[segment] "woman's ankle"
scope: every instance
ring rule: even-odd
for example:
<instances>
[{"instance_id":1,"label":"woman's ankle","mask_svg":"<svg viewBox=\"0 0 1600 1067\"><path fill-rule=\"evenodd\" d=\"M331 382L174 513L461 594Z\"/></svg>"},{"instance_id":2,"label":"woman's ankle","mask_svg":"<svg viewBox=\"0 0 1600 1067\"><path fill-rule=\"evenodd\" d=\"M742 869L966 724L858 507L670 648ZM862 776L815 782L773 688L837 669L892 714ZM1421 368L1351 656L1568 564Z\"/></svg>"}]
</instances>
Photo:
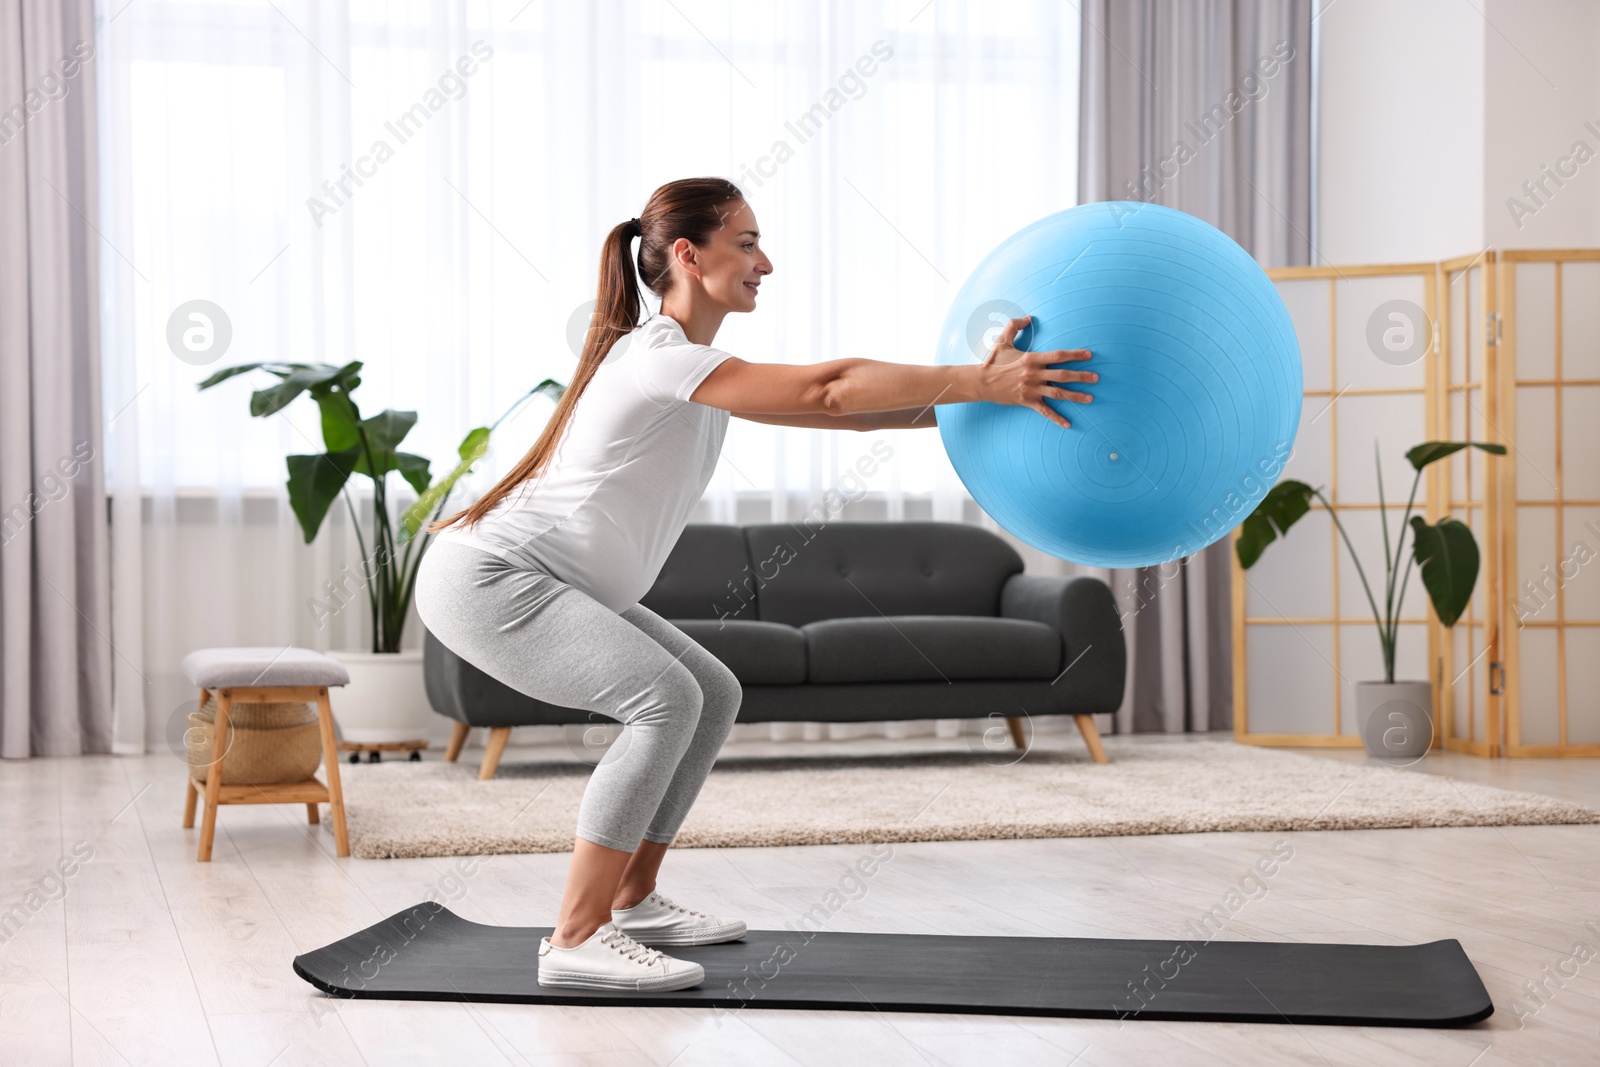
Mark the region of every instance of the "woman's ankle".
<instances>
[{"instance_id":1,"label":"woman's ankle","mask_svg":"<svg viewBox=\"0 0 1600 1067\"><path fill-rule=\"evenodd\" d=\"M640 903L655 889L653 884L647 887L633 888L626 886L619 886L612 905L613 910L622 910L633 907Z\"/></svg>"},{"instance_id":2,"label":"woman's ankle","mask_svg":"<svg viewBox=\"0 0 1600 1067\"><path fill-rule=\"evenodd\" d=\"M551 936L552 944L558 948L568 949L578 946L591 937L605 923L610 919L585 921L574 920L564 925L557 925Z\"/></svg>"}]
</instances>

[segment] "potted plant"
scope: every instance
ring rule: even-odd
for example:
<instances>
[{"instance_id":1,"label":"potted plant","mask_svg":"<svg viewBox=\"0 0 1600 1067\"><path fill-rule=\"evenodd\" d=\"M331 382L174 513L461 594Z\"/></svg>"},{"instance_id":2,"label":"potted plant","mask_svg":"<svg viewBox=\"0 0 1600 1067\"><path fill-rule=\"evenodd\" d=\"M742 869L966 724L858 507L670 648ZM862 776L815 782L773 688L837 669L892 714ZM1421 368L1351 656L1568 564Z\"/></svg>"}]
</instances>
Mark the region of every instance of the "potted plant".
<instances>
[{"instance_id":1,"label":"potted plant","mask_svg":"<svg viewBox=\"0 0 1600 1067\"><path fill-rule=\"evenodd\" d=\"M334 499L343 496L362 556L354 581L365 589L371 622L372 648L328 651L349 669L352 679L340 696L338 716L342 734L348 740L364 742L400 741L442 729L425 698L420 650L400 649L417 570L432 534L415 537L428 512L439 519L456 482L486 453L493 431L524 403L542 392L558 400L566 386L546 378L519 399L491 426L473 428L460 443L456 466L435 483L428 459L399 449L417 420L417 412L387 410L363 419L352 393L360 383L360 360L337 366L324 363L256 362L222 369L199 384L201 391L249 371L262 370L279 378L276 384L251 393L250 415L264 418L276 414L304 392L320 406L324 453L286 457L288 497L307 544L314 540ZM367 475L373 482L371 553L348 484L354 475ZM388 476L397 472L419 497L396 524L391 515ZM323 589L339 607L311 601L320 627L341 607L348 588L328 581Z\"/></svg>"},{"instance_id":2,"label":"potted plant","mask_svg":"<svg viewBox=\"0 0 1600 1067\"><path fill-rule=\"evenodd\" d=\"M1434 442L1422 443L1405 453L1416 474L1398 535L1391 547L1380 463L1378 473L1379 512L1385 551L1384 599L1381 609L1339 516L1321 490L1293 479L1276 484L1243 523L1235 545L1240 567L1251 568L1272 541L1284 534L1309 511L1313 497L1328 510L1357 570L1377 626L1385 670L1384 680L1356 682L1357 718L1366 750L1375 757L1411 762L1425 754L1432 742L1432 688L1429 680L1395 680L1395 655L1399 619L1412 567L1415 563L1441 625L1452 627L1469 603L1479 569L1479 550L1468 525L1448 516L1433 525L1412 513L1422 472L1428 465L1471 446L1496 456L1507 453L1503 445L1475 442ZM1412 536L1412 552L1400 573L1408 529Z\"/></svg>"}]
</instances>

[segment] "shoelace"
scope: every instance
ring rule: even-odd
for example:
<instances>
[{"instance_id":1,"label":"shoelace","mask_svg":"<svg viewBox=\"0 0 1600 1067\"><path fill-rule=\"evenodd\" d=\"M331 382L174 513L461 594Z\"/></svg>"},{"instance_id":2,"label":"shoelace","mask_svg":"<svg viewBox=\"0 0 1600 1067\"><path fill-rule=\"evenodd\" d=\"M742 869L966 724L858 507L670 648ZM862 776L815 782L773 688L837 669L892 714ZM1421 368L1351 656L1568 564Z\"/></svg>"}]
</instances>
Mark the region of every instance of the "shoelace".
<instances>
[{"instance_id":1,"label":"shoelace","mask_svg":"<svg viewBox=\"0 0 1600 1067\"><path fill-rule=\"evenodd\" d=\"M637 961L645 966L651 966L665 955L659 950L641 945L619 929L615 929L602 936L601 941L620 952L628 959Z\"/></svg>"},{"instance_id":2,"label":"shoelace","mask_svg":"<svg viewBox=\"0 0 1600 1067\"><path fill-rule=\"evenodd\" d=\"M661 894L653 892L649 895L662 905L677 910L686 914L708 919L711 918L708 914L692 909L686 907L660 895Z\"/></svg>"}]
</instances>

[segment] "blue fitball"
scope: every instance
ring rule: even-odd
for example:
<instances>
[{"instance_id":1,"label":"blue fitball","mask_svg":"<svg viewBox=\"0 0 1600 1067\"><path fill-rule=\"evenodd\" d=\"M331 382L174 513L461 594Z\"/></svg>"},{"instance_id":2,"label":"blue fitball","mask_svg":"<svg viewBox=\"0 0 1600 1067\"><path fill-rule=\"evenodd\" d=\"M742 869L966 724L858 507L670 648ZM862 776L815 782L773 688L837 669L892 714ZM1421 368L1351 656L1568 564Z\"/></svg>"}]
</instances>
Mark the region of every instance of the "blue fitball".
<instances>
[{"instance_id":1,"label":"blue fitball","mask_svg":"<svg viewBox=\"0 0 1600 1067\"><path fill-rule=\"evenodd\" d=\"M1045 399L1073 425L1067 430L1028 407L979 401L936 406L939 429L949 460L976 501L1003 527L1023 542L1056 557L1098 567L1150 566L1190 555L1227 534L1252 511L1275 482L1292 450L1302 407L1303 376L1298 342L1284 303L1266 274L1239 245L1211 225L1175 209L1129 201L1086 204L1045 217L1009 237L980 263L959 291L942 329L938 364L982 363L1005 319L1033 316L1014 343L1021 350L1089 349L1093 358L1052 365L1098 373L1096 383L1066 383L1067 388L1094 396L1092 404Z\"/></svg>"}]
</instances>

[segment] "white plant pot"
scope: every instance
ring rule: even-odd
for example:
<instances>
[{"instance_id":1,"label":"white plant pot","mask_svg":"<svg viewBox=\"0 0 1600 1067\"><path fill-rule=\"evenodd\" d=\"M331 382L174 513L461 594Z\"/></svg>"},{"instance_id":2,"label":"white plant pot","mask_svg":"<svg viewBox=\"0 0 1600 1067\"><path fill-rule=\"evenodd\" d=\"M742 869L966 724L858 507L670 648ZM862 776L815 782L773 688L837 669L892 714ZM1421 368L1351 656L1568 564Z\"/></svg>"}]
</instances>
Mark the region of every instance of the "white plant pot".
<instances>
[{"instance_id":1,"label":"white plant pot","mask_svg":"<svg viewBox=\"0 0 1600 1067\"><path fill-rule=\"evenodd\" d=\"M445 741L450 735L450 720L432 711L424 689L422 650L405 650L395 653L377 653L361 650L332 650L326 654L344 665L351 676L349 685L330 689L330 703L343 740L358 742L388 742L418 739Z\"/></svg>"},{"instance_id":2,"label":"white plant pot","mask_svg":"<svg viewBox=\"0 0 1600 1067\"><path fill-rule=\"evenodd\" d=\"M1428 752L1433 740L1432 689L1430 682L1413 680L1393 682L1355 682L1356 709L1364 745L1368 754L1376 758L1403 765L1416 762Z\"/></svg>"}]
</instances>

